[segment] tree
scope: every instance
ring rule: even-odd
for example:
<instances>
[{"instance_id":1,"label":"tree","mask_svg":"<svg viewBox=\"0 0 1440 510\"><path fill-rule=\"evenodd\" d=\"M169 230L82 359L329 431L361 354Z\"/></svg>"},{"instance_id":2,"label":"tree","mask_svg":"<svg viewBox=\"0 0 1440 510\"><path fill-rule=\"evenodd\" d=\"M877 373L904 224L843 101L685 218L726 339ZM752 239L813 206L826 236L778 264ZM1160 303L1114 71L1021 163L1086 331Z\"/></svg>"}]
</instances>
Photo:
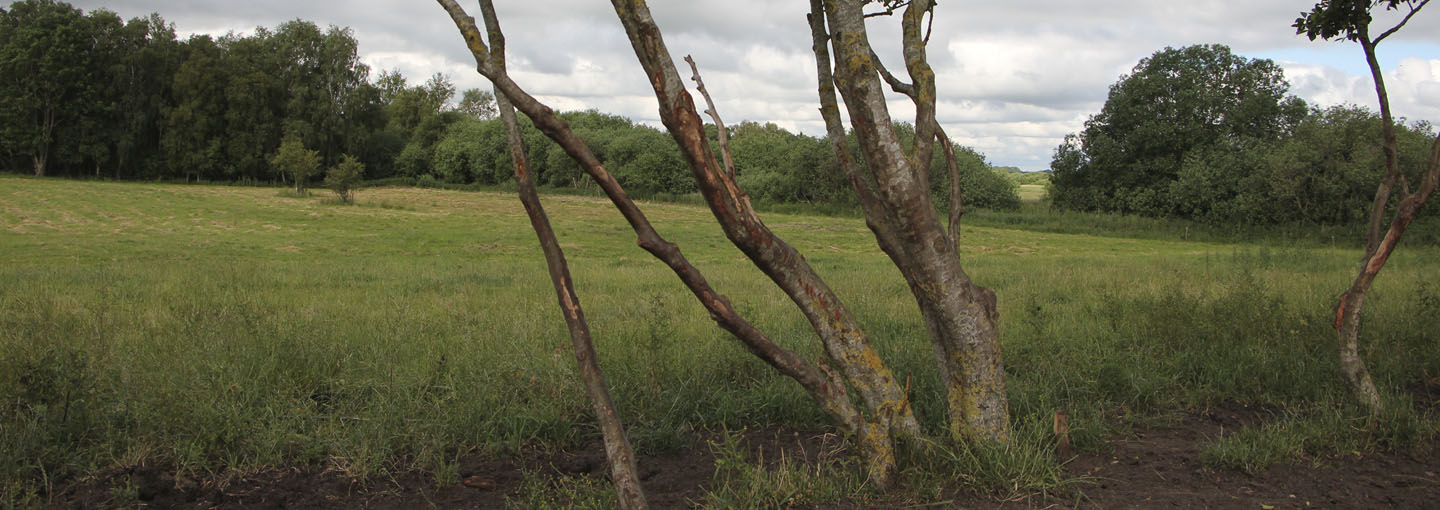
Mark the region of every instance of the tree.
<instances>
[{"instance_id":1,"label":"tree","mask_svg":"<svg viewBox=\"0 0 1440 510\"><path fill-rule=\"evenodd\" d=\"M720 157L710 148L709 133L644 2L637 0L611 0L659 101L661 119L680 150L700 192L728 238L800 308L821 340L827 358L813 363L777 345L737 313L724 296L718 294L673 244L663 239L587 145L554 112L519 87L496 62L474 22L454 0L436 0L451 16L476 60L478 70L543 132L565 150L610 198L638 236L638 245L671 267L721 327L735 336L748 350L802 386L845 433L859 444L872 482L883 488L893 483L896 466L895 441L923 437L906 394L844 304L796 250L765 227L737 183L735 165L728 153L727 132L692 62L692 73L719 135ZM933 1L883 2L887 9L902 9L903 49L912 84L892 82L892 88L908 90L917 110L918 134L907 149L896 137L865 31L864 0L813 0L811 17L822 106L832 146L867 214L867 221L881 246L909 283L928 329L948 395L951 438L964 441L1006 441L1009 436L1009 418L998 338L998 317L994 293L975 284L959 265L955 216L947 233L930 201L928 169L936 140L941 140L948 168L957 173L951 145L935 120L934 75L925 60L924 17L932 13ZM865 163L863 169L849 158L835 92L844 97ZM830 52L834 50L838 67L830 69Z\"/></svg>"},{"instance_id":2,"label":"tree","mask_svg":"<svg viewBox=\"0 0 1440 510\"><path fill-rule=\"evenodd\" d=\"M305 186L307 179L317 173L321 166L319 152L307 149L299 138L287 138L281 145L274 157L270 159L270 163L278 171L291 175L295 182L295 193L300 196L305 194Z\"/></svg>"},{"instance_id":3,"label":"tree","mask_svg":"<svg viewBox=\"0 0 1440 510\"><path fill-rule=\"evenodd\" d=\"M1054 205L1068 209L1113 211L1159 216L1181 214L1169 193L1186 159L1197 152L1248 143L1276 140L1303 117L1306 111L1303 101L1287 95L1288 87L1280 67L1268 59L1249 59L1232 54L1224 45L1197 45L1177 49L1168 47L1139 62L1132 73L1113 85L1101 111L1089 119L1078 140L1068 140L1052 161ZM1075 158L1075 146L1084 157Z\"/></svg>"},{"instance_id":4,"label":"tree","mask_svg":"<svg viewBox=\"0 0 1440 510\"><path fill-rule=\"evenodd\" d=\"M490 92L479 89L468 89L463 92L461 101L458 106L458 111L480 120L492 120L496 118L497 114L496 97Z\"/></svg>"},{"instance_id":5,"label":"tree","mask_svg":"<svg viewBox=\"0 0 1440 510\"><path fill-rule=\"evenodd\" d=\"M6 98L0 105L0 138L5 146L30 158L35 176L44 176L52 165L52 155L70 161L78 159L76 147L80 140L80 125L101 109L94 90L99 85L91 52L95 43L91 24L77 8L51 0L25 0L11 5L9 10L0 10L0 97Z\"/></svg>"},{"instance_id":6,"label":"tree","mask_svg":"<svg viewBox=\"0 0 1440 510\"><path fill-rule=\"evenodd\" d=\"M300 137L308 146L316 147L326 164L336 161L342 149L343 141L346 99L367 80L370 69L359 60L358 44L350 30L333 27L324 32L314 23L295 20L280 25L267 41L278 61L277 73L285 87L284 117L285 137Z\"/></svg>"},{"instance_id":7,"label":"tree","mask_svg":"<svg viewBox=\"0 0 1440 510\"><path fill-rule=\"evenodd\" d=\"M387 109L389 117L389 130L398 134L404 143L403 148L396 157L396 168L402 175L417 176L432 173L434 148L444 135L449 125L460 119L461 115L449 110L448 103L455 93L455 88L446 75L436 73L423 86L404 88L396 94Z\"/></svg>"},{"instance_id":8,"label":"tree","mask_svg":"<svg viewBox=\"0 0 1440 510\"><path fill-rule=\"evenodd\" d=\"M274 153L283 140L283 127L285 116L286 88L282 78L280 53L275 50L271 31L261 28L253 36L241 38L229 35L219 40L224 56L222 64L229 78L225 83L225 97L226 111L223 124L226 130L225 161L228 167L226 174L236 178L262 180L283 179L286 172L269 167L264 155Z\"/></svg>"},{"instance_id":9,"label":"tree","mask_svg":"<svg viewBox=\"0 0 1440 510\"><path fill-rule=\"evenodd\" d=\"M619 417L598 363L589 328L571 278L563 251L539 199L535 184L529 172L524 141L513 106L497 85L495 96L498 112L505 126L508 144L520 197L541 245L558 300L572 338L572 348L600 425L620 508L624 510L645 510L648 506L641 487L636 458ZM505 73L505 41L490 0L481 0L480 4L487 29L491 52L486 57L501 73Z\"/></svg>"},{"instance_id":10,"label":"tree","mask_svg":"<svg viewBox=\"0 0 1440 510\"><path fill-rule=\"evenodd\" d=\"M221 49L209 36L193 36L183 44L188 55L173 76L172 83L175 106L163 113L164 134L160 143L172 175L197 175L212 179L226 178L224 155L227 75L222 62Z\"/></svg>"},{"instance_id":11,"label":"tree","mask_svg":"<svg viewBox=\"0 0 1440 510\"><path fill-rule=\"evenodd\" d=\"M110 67L118 97L115 101L117 114L109 131L114 154L114 177L132 176L157 177L164 171L165 161L163 148L164 112L174 106L173 78L185 57L181 43L177 41L174 28L156 13L144 18L133 18L126 23L121 33L120 54Z\"/></svg>"},{"instance_id":12,"label":"tree","mask_svg":"<svg viewBox=\"0 0 1440 510\"><path fill-rule=\"evenodd\" d=\"M354 192L364 177L365 167L358 159L348 154L342 154L340 163L326 171L325 184L340 197L343 203L352 203Z\"/></svg>"},{"instance_id":13,"label":"tree","mask_svg":"<svg viewBox=\"0 0 1440 510\"><path fill-rule=\"evenodd\" d=\"M1359 353L1359 335L1365 296L1419 210L1440 184L1440 136L1433 143L1430 157L1418 187L1413 191L1402 170L1398 138L1381 69L1376 54L1376 45L1403 28L1430 0L1321 0L1310 12L1302 12L1293 25L1298 34L1305 34L1312 40L1342 38L1360 43L1372 74L1382 117L1383 148L1385 155L1385 174L1377 189L1370 211L1365 247L1358 272L1350 287L1339 297L1332 326L1336 329L1340 348L1340 368L1359 400L1375 414L1383 408L1381 398ZM1377 36L1371 36L1372 10L1383 5L1386 10L1405 10L1403 19ZM1397 181L1401 186L1398 203L1391 203Z\"/></svg>"}]
</instances>

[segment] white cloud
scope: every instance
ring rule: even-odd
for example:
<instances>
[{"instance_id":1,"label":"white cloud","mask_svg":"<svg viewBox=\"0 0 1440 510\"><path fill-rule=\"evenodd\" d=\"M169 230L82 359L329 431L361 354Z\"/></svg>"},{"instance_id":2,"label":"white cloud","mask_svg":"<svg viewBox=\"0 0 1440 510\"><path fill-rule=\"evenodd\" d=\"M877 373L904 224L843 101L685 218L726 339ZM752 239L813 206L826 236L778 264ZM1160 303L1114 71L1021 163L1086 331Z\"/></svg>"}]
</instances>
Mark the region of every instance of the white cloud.
<instances>
[{"instance_id":1,"label":"white cloud","mask_svg":"<svg viewBox=\"0 0 1440 510\"><path fill-rule=\"evenodd\" d=\"M994 163L1039 170L1049 165L1050 151L1100 107L1111 84L1139 60L1165 47L1218 42L1249 58L1280 54L1294 93L1315 104L1375 104L1367 75L1346 73L1360 53L1351 43L1311 43L1289 26L1314 0L1291 3L1244 0L1155 1L1151 0L1033 0L1026 2L940 2L929 53L937 74L940 117L953 137L986 153ZM694 54L727 122L768 121L813 135L823 133L815 102L814 68L803 0L675 0L650 2L675 59ZM364 60L378 70L399 68L414 82L438 72L448 73L460 89L489 86L473 72L473 61L446 14L435 3L385 0L184 0L74 0L81 9L104 6L128 18L158 12L184 33L244 32L298 18L354 29ZM559 109L596 108L653 124L656 108L648 84L609 5L593 0L544 0L497 3L509 43L512 74L522 86ZM1440 123L1440 17L1427 10L1381 46L1396 115ZM894 18L871 19L871 44L897 72L898 32ZM892 98L896 118L913 113L903 99ZM1381 13L1377 23L1394 23L1397 13Z\"/></svg>"},{"instance_id":2,"label":"white cloud","mask_svg":"<svg viewBox=\"0 0 1440 510\"><path fill-rule=\"evenodd\" d=\"M1413 121L1425 120L1440 125L1440 59L1405 58L1401 60L1396 68L1384 70L1386 88L1394 115ZM1332 67L1318 65L1294 63L1283 63L1292 86L1292 92L1321 107L1348 104L1362 105L1373 110L1378 109L1378 101L1371 76L1350 75Z\"/></svg>"}]
</instances>

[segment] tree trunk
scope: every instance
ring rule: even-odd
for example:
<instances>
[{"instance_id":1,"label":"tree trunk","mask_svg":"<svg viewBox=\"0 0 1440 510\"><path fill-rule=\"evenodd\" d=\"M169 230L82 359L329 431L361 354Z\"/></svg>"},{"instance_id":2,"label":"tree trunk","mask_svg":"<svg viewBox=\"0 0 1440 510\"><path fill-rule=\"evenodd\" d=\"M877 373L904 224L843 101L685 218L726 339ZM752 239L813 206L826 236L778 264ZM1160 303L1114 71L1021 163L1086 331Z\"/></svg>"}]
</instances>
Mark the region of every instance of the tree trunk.
<instances>
[{"instance_id":1,"label":"tree trunk","mask_svg":"<svg viewBox=\"0 0 1440 510\"><path fill-rule=\"evenodd\" d=\"M837 365L842 377L860 395L872 415L855 434L868 461L873 482L884 488L891 483L895 466L891 436L912 437L921 433L906 395L851 314L836 295L797 251L771 232L757 215L729 172L716 161L695 104L680 79L659 30L643 0L611 0L655 92L662 121L685 156L702 195L731 242L780 287L809 320L820 339L829 360Z\"/></svg>"},{"instance_id":2,"label":"tree trunk","mask_svg":"<svg viewBox=\"0 0 1440 510\"><path fill-rule=\"evenodd\" d=\"M1399 165L1397 135L1382 72L1376 54L1377 40L1371 40L1366 26L1359 28L1358 39L1364 52L1373 80L1381 112L1385 173L1375 195L1370 214L1365 247L1358 273L1351 286L1338 300L1333 326L1338 333L1340 369L1359 401L1375 415L1382 409L1383 403L1360 354L1358 345L1364 299L1374 280L1385 264L1420 208L1434 191L1440 178L1440 136L1436 139L1421 185L1414 193L1402 198L1383 238L1381 232L1395 183L1403 178ZM1380 37L1382 39L1402 26L1403 22Z\"/></svg>"},{"instance_id":3,"label":"tree trunk","mask_svg":"<svg viewBox=\"0 0 1440 510\"><path fill-rule=\"evenodd\" d=\"M1334 325L1338 333L1339 349L1339 358L1341 370L1357 399L1374 413L1382 409L1382 401L1365 364L1359 353L1358 340L1361 321L1361 314L1365 293L1368 288L1368 284L1361 288L1352 287L1352 290L1342 295L1337 313L1337 320Z\"/></svg>"},{"instance_id":4,"label":"tree trunk","mask_svg":"<svg viewBox=\"0 0 1440 510\"><path fill-rule=\"evenodd\" d=\"M616 490L619 506L623 510L645 510L648 506L640 482L635 454L616 410L597 360L590 331L572 281L564 254L541 203L535 186L529 174L525 146L516 118L515 110L504 94L497 90L496 98L500 116L505 126L519 194L542 248L553 284L572 339L573 348L580 372L601 427L612 479ZM480 4L491 44L491 60L502 73L505 67L504 40L490 0L481 0Z\"/></svg>"},{"instance_id":5,"label":"tree trunk","mask_svg":"<svg viewBox=\"0 0 1440 510\"><path fill-rule=\"evenodd\" d=\"M950 432L953 438L1005 441L1009 439L1009 417L998 332L998 315L994 293L973 283L961 266L955 245L941 224L931 202L923 167L912 164L894 132L868 39L860 2L853 0L825 0L824 5L832 49L836 56L835 83L845 103L867 164L875 182L875 190L903 255L892 255L909 282L930 333L947 393ZM933 111L934 93L921 90L916 93L917 111ZM924 84L926 68L910 63L906 65ZM907 59L924 57L911 48L906 48ZM906 45L924 42L917 37L906 36Z\"/></svg>"},{"instance_id":6,"label":"tree trunk","mask_svg":"<svg viewBox=\"0 0 1440 510\"><path fill-rule=\"evenodd\" d=\"M1373 415L1382 409L1382 402L1365 365L1359 354L1358 339L1362 321L1362 312L1365 295L1419 211L1440 184L1440 136L1433 144L1426 171L1418 189L1399 203L1394 217L1383 238L1377 238L1373 248L1368 248L1360 270L1351 286L1340 298L1336 308L1336 317L1333 326L1337 331L1340 349L1340 363L1342 371L1361 403L1367 406Z\"/></svg>"},{"instance_id":7,"label":"tree trunk","mask_svg":"<svg viewBox=\"0 0 1440 510\"><path fill-rule=\"evenodd\" d=\"M489 61L487 48L473 22L453 0L437 0L450 14L476 58L479 70L521 111L531 118L537 128L561 146L601 187L638 234L638 245L667 264L682 280L722 328L732 333L748 350L784 374L799 382L846 434L855 438L865 453L872 482L883 488L892 483L896 464L891 430L903 430L908 434L920 433L906 396L874 352L854 348L838 358L827 344L827 355L872 372L872 379L847 380L841 377L852 373L853 365L834 370L821 363L818 367L777 345L736 313L727 298L715 292L697 269L693 267L674 244L663 239L586 146L553 111L523 91ZM748 200L734 186L733 179L725 181L712 157L704 175L697 177L713 206L720 201L718 216L753 219L737 230L734 223L721 222L728 234L738 231L761 236L750 244L779 251L782 267L800 266L814 276L797 252L765 230L748 206ZM791 299L814 304L807 315L819 308L826 317L836 317L837 324L827 326L828 333L868 348L868 342L832 293L815 277L820 286L804 287L805 281L790 280L790 290L803 287ZM879 400L884 406L872 406L865 414L855 408L847 393L848 381L866 401ZM687 94L680 90L690 109L690 127L702 128ZM658 37L658 32L649 21L650 30ZM676 76L673 65L669 65L670 76Z\"/></svg>"},{"instance_id":8,"label":"tree trunk","mask_svg":"<svg viewBox=\"0 0 1440 510\"><path fill-rule=\"evenodd\" d=\"M48 155L44 152L32 156L33 169L35 177L44 177L46 173L47 159Z\"/></svg>"}]
</instances>

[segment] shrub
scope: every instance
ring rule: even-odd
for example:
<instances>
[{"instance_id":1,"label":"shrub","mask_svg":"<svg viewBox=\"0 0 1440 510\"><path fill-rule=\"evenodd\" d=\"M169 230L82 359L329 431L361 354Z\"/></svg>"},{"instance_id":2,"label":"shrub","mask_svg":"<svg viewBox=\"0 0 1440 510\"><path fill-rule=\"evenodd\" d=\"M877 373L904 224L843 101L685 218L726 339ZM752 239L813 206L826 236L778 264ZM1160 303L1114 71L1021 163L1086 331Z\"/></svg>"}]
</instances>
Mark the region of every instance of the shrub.
<instances>
[{"instance_id":1,"label":"shrub","mask_svg":"<svg viewBox=\"0 0 1440 510\"><path fill-rule=\"evenodd\" d=\"M363 163L348 154L344 154L338 166L328 169L325 181L326 185L339 196L344 203L353 203L353 192L362 180L365 170Z\"/></svg>"}]
</instances>

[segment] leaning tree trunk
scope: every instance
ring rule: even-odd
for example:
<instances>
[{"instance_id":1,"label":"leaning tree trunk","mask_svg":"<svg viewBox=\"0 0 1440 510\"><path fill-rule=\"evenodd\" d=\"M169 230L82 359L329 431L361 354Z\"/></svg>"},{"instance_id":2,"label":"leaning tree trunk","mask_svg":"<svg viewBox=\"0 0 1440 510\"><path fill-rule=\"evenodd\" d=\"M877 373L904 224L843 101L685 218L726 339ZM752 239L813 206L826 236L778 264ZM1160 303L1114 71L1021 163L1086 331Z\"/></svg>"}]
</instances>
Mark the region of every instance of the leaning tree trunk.
<instances>
[{"instance_id":1,"label":"leaning tree trunk","mask_svg":"<svg viewBox=\"0 0 1440 510\"><path fill-rule=\"evenodd\" d=\"M1383 238L1378 237L1373 249L1367 249L1361 268L1349 289L1340 296L1333 325L1337 332L1342 373L1350 384L1358 399L1369 408L1373 415L1382 409L1382 401L1365 364L1359 353L1359 333L1361 328L1363 304L1367 293L1376 277L1383 268L1417 213L1440 184L1440 136L1433 144L1426 171L1418 189L1400 201L1393 219Z\"/></svg>"},{"instance_id":2,"label":"leaning tree trunk","mask_svg":"<svg viewBox=\"0 0 1440 510\"><path fill-rule=\"evenodd\" d=\"M527 153L512 104L497 88L495 96L500 117L505 125L519 195L542 247L551 279L572 340L574 355L601 428L612 480L616 490L619 506L622 510L643 510L648 507L640 482L635 454L619 417L596 357L590 331L572 281L563 251L551 226L528 169ZM505 42L490 0L481 0L480 5L489 37L491 51L490 59L502 73L505 68Z\"/></svg>"},{"instance_id":3,"label":"leaning tree trunk","mask_svg":"<svg viewBox=\"0 0 1440 510\"><path fill-rule=\"evenodd\" d=\"M1385 173L1377 189L1370 213L1365 248L1358 273L1352 284L1338 299L1333 326L1337 332L1341 370L1359 401L1375 415L1382 409L1383 403L1359 350L1359 335L1361 328L1363 306L1366 294L1420 208L1435 190L1440 174L1440 136L1436 141L1420 186L1414 193L1409 193L1408 186L1382 239L1381 232L1395 184L1404 180L1399 164L1398 145L1395 124L1376 51L1377 43L1403 26L1403 22L1373 41L1367 27L1359 27L1358 37L1372 75L1381 112Z\"/></svg>"},{"instance_id":4,"label":"leaning tree trunk","mask_svg":"<svg viewBox=\"0 0 1440 510\"><path fill-rule=\"evenodd\" d=\"M662 121L685 156L700 191L730 241L775 283L807 317L822 343L826 355L870 410L870 417L856 435L869 463L872 480L882 487L889 484L895 466L892 437L916 437L920 432L906 395L853 316L825 282L795 249L787 244L764 225L735 181L733 168L723 167L711 151L703 122L678 73L659 30L643 0L611 0L655 92ZM712 103L709 111L718 118Z\"/></svg>"},{"instance_id":5,"label":"leaning tree trunk","mask_svg":"<svg viewBox=\"0 0 1440 510\"><path fill-rule=\"evenodd\" d=\"M863 12L859 0L823 0L824 12L811 12L813 26L822 15L827 22L830 45L837 59L833 80L845 102L866 163L879 205L869 207L883 212L867 218L881 244L907 278L931 336L947 395L950 433L956 439L1009 440L1009 416L998 331L998 315L994 292L975 284L961 267L955 242L942 225L930 199L927 174L932 142L919 136L913 152L907 155L892 127L884 93L867 36ZM917 30L922 13L930 8L930 2L911 2L905 15L904 41L907 66L917 89L913 96L917 106L917 133L924 131L932 140L935 135L933 74L925 64L924 39ZM925 154L924 164L915 154ZM869 181L851 178L851 183ZM821 83L822 97L827 84ZM811 7L822 7L817 0Z\"/></svg>"},{"instance_id":6,"label":"leaning tree trunk","mask_svg":"<svg viewBox=\"0 0 1440 510\"><path fill-rule=\"evenodd\" d=\"M494 84L498 95L503 95L532 120L539 130L558 144L598 184L636 232L639 246L669 266L723 329L734 335L749 351L785 375L797 381L846 434L857 439L866 457L871 481L882 488L892 483L896 464L891 435L897 430L908 435L920 432L907 398L876 354L860 349L848 350L842 360L873 372L869 379L845 379L853 368L837 371L823 363L813 364L776 344L737 313L727 298L715 291L701 273L683 255L677 246L662 237L580 138L552 110L518 87L490 58L489 49L474 22L454 0L437 0L455 22L476 60L477 70ZM720 171L709 171L698 179L709 192L731 192L718 201L737 207L722 209L726 215L754 217L747 200L735 187L733 180L722 180ZM841 320L850 316L827 289L811 286L805 299ZM760 243L775 246L786 264L808 267L798 253L771 234ZM850 319L851 329L845 329L846 321L827 330L868 349L868 344ZM871 406L865 413L855 408L847 389L847 383L861 393L862 401L878 400L883 406ZM765 235L769 230L751 229L745 231Z\"/></svg>"}]
</instances>

